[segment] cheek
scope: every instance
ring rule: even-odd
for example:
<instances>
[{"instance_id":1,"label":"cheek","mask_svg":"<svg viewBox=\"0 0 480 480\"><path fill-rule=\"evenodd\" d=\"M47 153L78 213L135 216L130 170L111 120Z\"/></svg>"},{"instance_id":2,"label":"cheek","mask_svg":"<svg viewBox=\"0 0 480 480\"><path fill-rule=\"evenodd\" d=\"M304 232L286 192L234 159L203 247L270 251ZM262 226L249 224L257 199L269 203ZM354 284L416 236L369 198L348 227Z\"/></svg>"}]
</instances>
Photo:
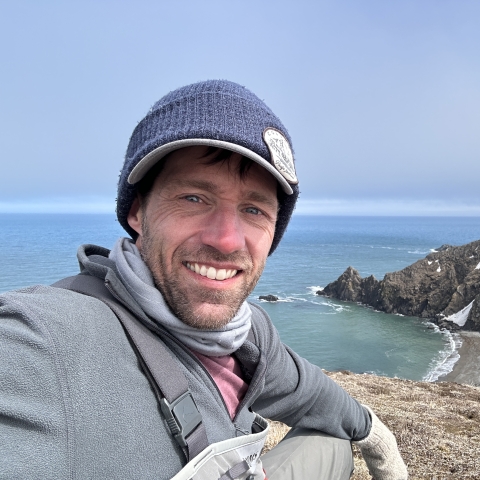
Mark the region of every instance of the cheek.
<instances>
[{"instance_id":1,"label":"cheek","mask_svg":"<svg viewBox=\"0 0 480 480\"><path fill-rule=\"evenodd\" d=\"M195 232L195 226L192 219L186 218L179 218L171 208L167 213L166 208L152 208L147 217L149 235L151 242L158 246L161 245L164 252L171 252L188 240Z\"/></svg>"},{"instance_id":2,"label":"cheek","mask_svg":"<svg viewBox=\"0 0 480 480\"><path fill-rule=\"evenodd\" d=\"M167 269L175 268L179 268L182 261L193 251L198 250L199 242L195 236L191 234L190 230L185 228L185 225L178 224L167 234L163 233L162 239L158 244L161 248L162 262Z\"/></svg>"},{"instance_id":3,"label":"cheek","mask_svg":"<svg viewBox=\"0 0 480 480\"><path fill-rule=\"evenodd\" d=\"M261 262L265 262L273 240L274 232L274 227L266 227L268 228L257 229L249 235L249 245L250 253L257 263Z\"/></svg>"}]
</instances>

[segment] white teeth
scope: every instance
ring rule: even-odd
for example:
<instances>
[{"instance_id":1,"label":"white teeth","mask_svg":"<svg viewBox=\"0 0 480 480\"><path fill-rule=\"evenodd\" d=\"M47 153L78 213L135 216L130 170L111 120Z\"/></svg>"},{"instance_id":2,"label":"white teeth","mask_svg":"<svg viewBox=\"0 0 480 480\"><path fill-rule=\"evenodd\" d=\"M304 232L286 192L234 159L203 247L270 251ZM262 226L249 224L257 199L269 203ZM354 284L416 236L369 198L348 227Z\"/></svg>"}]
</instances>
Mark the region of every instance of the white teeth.
<instances>
[{"instance_id":1,"label":"white teeth","mask_svg":"<svg viewBox=\"0 0 480 480\"><path fill-rule=\"evenodd\" d=\"M207 275L206 276L211 279L216 279L216 273L217 273L215 268L211 267L209 267L207 271Z\"/></svg>"},{"instance_id":2,"label":"white teeth","mask_svg":"<svg viewBox=\"0 0 480 480\"><path fill-rule=\"evenodd\" d=\"M234 277L237 273L237 270L216 269L213 267L208 267L204 265L199 265L198 263L192 264L188 262L186 264L187 268L188 268L196 273L206 277L213 280L214 279L220 281Z\"/></svg>"}]
</instances>

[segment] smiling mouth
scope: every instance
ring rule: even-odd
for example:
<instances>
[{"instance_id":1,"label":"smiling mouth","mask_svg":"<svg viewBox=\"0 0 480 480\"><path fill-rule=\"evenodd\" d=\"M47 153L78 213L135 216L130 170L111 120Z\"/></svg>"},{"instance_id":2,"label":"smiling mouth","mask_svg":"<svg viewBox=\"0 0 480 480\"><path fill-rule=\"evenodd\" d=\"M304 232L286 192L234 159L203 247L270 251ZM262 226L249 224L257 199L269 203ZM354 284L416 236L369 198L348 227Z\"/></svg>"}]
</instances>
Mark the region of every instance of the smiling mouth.
<instances>
[{"instance_id":1,"label":"smiling mouth","mask_svg":"<svg viewBox=\"0 0 480 480\"><path fill-rule=\"evenodd\" d=\"M186 267L192 271L198 274L213 280L218 280L220 281L232 278L237 274L238 270L232 269L217 269L211 266L195 263L185 262Z\"/></svg>"}]
</instances>

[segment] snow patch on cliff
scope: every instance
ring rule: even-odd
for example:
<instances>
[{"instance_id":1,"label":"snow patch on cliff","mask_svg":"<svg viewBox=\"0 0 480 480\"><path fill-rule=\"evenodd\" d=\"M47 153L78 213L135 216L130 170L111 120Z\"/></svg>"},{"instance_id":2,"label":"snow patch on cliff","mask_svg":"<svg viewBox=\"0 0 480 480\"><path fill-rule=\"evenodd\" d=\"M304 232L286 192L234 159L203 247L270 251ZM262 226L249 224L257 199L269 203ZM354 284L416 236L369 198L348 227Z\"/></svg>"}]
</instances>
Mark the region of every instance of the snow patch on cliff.
<instances>
[{"instance_id":1,"label":"snow patch on cliff","mask_svg":"<svg viewBox=\"0 0 480 480\"><path fill-rule=\"evenodd\" d=\"M446 318L445 320L455 323L461 327L463 327L465 324L467 320L470 311L475 300L474 299L471 303L458 312L447 317Z\"/></svg>"}]
</instances>

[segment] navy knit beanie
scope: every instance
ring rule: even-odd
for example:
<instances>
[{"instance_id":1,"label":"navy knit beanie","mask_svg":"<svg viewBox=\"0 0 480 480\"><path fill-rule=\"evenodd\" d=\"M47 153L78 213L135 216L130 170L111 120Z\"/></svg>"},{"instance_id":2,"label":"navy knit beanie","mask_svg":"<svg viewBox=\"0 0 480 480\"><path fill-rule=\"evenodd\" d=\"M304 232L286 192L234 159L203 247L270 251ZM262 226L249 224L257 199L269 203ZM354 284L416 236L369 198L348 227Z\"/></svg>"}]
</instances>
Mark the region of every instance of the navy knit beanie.
<instances>
[{"instance_id":1,"label":"navy knit beanie","mask_svg":"<svg viewBox=\"0 0 480 480\"><path fill-rule=\"evenodd\" d=\"M172 151L189 146L204 145L222 148L241 154L266 168L277 180L281 187L279 198L279 210L274 237L269 255L276 249L286 229L296 204L299 192L295 169L291 139L285 127L264 102L244 87L232 82L223 80L211 80L193 84L171 92L158 101L134 130L127 149L124 165L119 178L117 201L117 216L120 223L134 239L138 234L128 225L127 217L136 195L136 185L158 161Z\"/></svg>"}]
</instances>

